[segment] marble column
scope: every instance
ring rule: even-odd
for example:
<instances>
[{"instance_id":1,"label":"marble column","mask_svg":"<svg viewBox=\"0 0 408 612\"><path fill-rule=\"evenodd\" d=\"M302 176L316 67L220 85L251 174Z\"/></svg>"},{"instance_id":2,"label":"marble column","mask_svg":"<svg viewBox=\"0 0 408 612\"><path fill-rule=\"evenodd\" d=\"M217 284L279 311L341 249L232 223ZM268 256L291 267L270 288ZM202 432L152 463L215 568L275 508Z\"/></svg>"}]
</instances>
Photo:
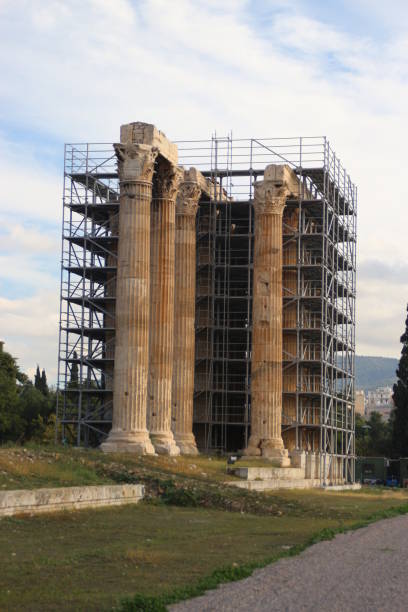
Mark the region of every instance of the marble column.
<instances>
[{"instance_id":1,"label":"marble column","mask_svg":"<svg viewBox=\"0 0 408 612\"><path fill-rule=\"evenodd\" d=\"M148 354L149 344L150 255L150 213L154 165L158 152L157 148L146 144L114 144L118 162L118 170L120 182L119 235L116 293L114 389L113 396L113 420L112 429L106 442L101 445L103 452L133 452L139 454L155 454L146 426L147 413Z\"/></svg>"},{"instance_id":2,"label":"marble column","mask_svg":"<svg viewBox=\"0 0 408 612\"><path fill-rule=\"evenodd\" d=\"M265 170L264 181L255 182L254 208L255 212L255 228L253 290L253 320L251 374L251 434L245 455L254 456L261 456L279 463L282 467L290 465L287 451L284 447L281 432L282 410L282 218L287 196L289 192L277 166L268 166Z\"/></svg>"},{"instance_id":3,"label":"marble column","mask_svg":"<svg viewBox=\"0 0 408 612\"><path fill-rule=\"evenodd\" d=\"M113 391L114 354L115 338L115 310L116 284L116 272L108 272L105 288L106 303L104 317L104 327L109 328L113 328L113 331L105 332L105 355L106 359L111 360L105 367L105 390ZM107 255L106 262L108 268L117 268L117 245L113 242L109 248L110 252ZM119 230L119 215L112 212L109 216L109 226L111 237L117 237ZM106 418L110 417L107 410Z\"/></svg>"},{"instance_id":4,"label":"marble column","mask_svg":"<svg viewBox=\"0 0 408 612\"><path fill-rule=\"evenodd\" d=\"M193 455L198 454L195 438L192 431L193 419L194 372L195 364L195 302L196 252L196 216L201 189L196 179L196 172L192 169L184 172L184 179L180 187L176 203L175 275L174 347L172 394L172 429L177 444L182 454Z\"/></svg>"},{"instance_id":5,"label":"marble column","mask_svg":"<svg viewBox=\"0 0 408 612\"><path fill-rule=\"evenodd\" d=\"M181 451L176 444L171 427L171 405L173 362L174 318L175 249L175 202L183 171L160 157L155 179L151 217L151 255L150 322L148 427L152 444L158 454L179 455Z\"/></svg>"}]
</instances>

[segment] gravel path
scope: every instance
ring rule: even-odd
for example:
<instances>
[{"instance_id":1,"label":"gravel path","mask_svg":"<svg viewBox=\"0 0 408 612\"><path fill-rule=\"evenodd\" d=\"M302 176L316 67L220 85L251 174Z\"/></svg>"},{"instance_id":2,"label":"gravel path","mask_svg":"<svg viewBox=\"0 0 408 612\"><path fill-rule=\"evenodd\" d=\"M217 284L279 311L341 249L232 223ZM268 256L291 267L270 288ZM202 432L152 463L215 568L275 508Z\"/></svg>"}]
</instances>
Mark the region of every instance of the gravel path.
<instances>
[{"instance_id":1,"label":"gravel path","mask_svg":"<svg viewBox=\"0 0 408 612\"><path fill-rule=\"evenodd\" d=\"M203 596L170 607L171 612L210 612L268 611L291 612L303 611L334 612L402 612L408 610L407 590L408 552L408 515L381 521L359 530L336 536L334 540L319 543L307 549L297 557L283 559L260 570L256 570L252 576L239 582L225 584Z\"/></svg>"}]
</instances>

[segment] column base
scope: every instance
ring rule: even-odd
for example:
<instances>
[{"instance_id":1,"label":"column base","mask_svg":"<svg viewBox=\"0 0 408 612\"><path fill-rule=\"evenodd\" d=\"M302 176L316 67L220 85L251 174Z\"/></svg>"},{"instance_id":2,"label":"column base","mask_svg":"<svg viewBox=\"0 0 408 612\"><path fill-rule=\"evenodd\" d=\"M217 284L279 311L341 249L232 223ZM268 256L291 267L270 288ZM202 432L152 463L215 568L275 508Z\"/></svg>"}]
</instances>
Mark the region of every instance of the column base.
<instances>
[{"instance_id":1,"label":"column base","mask_svg":"<svg viewBox=\"0 0 408 612\"><path fill-rule=\"evenodd\" d=\"M180 449L177 445L175 441L172 433L159 433L155 434L150 432L150 439L156 453L160 455L176 456L180 455Z\"/></svg>"},{"instance_id":2,"label":"column base","mask_svg":"<svg viewBox=\"0 0 408 612\"><path fill-rule=\"evenodd\" d=\"M193 434L180 434L174 433L175 441L180 450L180 455L198 455L199 453L197 447L195 438Z\"/></svg>"},{"instance_id":3,"label":"column base","mask_svg":"<svg viewBox=\"0 0 408 612\"><path fill-rule=\"evenodd\" d=\"M247 457L260 457L278 464L281 467L289 467L291 464L288 452L288 450L284 448L282 439L253 439L251 437L247 448L243 450L243 455Z\"/></svg>"},{"instance_id":4,"label":"column base","mask_svg":"<svg viewBox=\"0 0 408 612\"><path fill-rule=\"evenodd\" d=\"M107 439L107 440L100 445L100 449L105 453L131 453L139 455L156 455L155 450L151 442L147 431L133 432L127 432L120 430L111 430Z\"/></svg>"}]
</instances>

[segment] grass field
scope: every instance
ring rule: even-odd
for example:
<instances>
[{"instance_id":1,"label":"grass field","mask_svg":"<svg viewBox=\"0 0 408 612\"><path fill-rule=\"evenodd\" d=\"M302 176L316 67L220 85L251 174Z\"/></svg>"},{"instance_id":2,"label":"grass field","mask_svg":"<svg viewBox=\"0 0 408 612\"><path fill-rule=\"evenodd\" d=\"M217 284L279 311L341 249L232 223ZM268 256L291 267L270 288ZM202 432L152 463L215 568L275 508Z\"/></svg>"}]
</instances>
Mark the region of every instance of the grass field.
<instances>
[{"instance_id":1,"label":"grass field","mask_svg":"<svg viewBox=\"0 0 408 612\"><path fill-rule=\"evenodd\" d=\"M125 457L105 457L96 452L32 448L27 450L0 449L0 486L11 488L34 486L85 484L139 480L152 483L147 500L138 505L22 518L5 518L0 520L0 610L105 610L118 609L124 597L132 598L135 594L157 596L177 588L192 586L223 566L235 568L276 558L303 545L324 529L338 529L363 521L375 513L398 507L408 509L408 497L404 491L366 490L361 492L279 491L264 495L223 486L220 481L225 478L225 461L202 458L165 459L161 458L140 459Z\"/></svg>"}]
</instances>

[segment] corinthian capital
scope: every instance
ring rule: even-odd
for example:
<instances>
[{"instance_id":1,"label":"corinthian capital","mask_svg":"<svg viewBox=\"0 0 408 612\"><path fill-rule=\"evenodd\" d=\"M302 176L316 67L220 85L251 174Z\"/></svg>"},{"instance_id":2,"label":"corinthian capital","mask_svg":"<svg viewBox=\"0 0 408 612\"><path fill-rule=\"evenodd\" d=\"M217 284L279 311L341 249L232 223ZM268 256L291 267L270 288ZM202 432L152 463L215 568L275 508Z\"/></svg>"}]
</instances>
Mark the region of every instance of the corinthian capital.
<instances>
[{"instance_id":1,"label":"corinthian capital","mask_svg":"<svg viewBox=\"0 0 408 612\"><path fill-rule=\"evenodd\" d=\"M286 164L272 164L265 167L264 176L264 181L254 183L255 191L254 203L255 211L260 214L275 214L282 215L285 207L287 197L294 194L297 196L299 192L300 186L299 180L292 168Z\"/></svg>"},{"instance_id":2,"label":"corinthian capital","mask_svg":"<svg viewBox=\"0 0 408 612\"><path fill-rule=\"evenodd\" d=\"M269 214L282 215L286 204L287 197L290 193L286 185L281 185L277 186L273 181L263 181L261 182L255 183L254 207L257 214Z\"/></svg>"},{"instance_id":3,"label":"corinthian capital","mask_svg":"<svg viewBox=\"0 0 408 612\"><path fill-rule=\"evenodd\" d=\"M201 193L201 189L197 182L185 181L181 183L176 202L176 215L193 216L197 215L198 203Z\"/></svg>"},{"instance_id":4,"label":"corinthian capital","mask_svg":"<svg viewBox=\"0 0 408 612\"><path fill-rule=\"evenodd\" d=\"M149 145L139 144L114 144L114 147L118 162L118 171L120 182L142 182L151 183L153 175L155 161L158 154L158 149Z\"/></svg>"},{"instance_id":5,"label":"corinthian capital","mask_svg":"<svg viewBox=\"0 0 408 612\"><path fill-rule=\"evenodd\" d=\"M155 183L154 192L154 198L175 200L183 177L183 170L172 164L167 162L161 163L159 162Z\"/></svg>"}]
</instances>

